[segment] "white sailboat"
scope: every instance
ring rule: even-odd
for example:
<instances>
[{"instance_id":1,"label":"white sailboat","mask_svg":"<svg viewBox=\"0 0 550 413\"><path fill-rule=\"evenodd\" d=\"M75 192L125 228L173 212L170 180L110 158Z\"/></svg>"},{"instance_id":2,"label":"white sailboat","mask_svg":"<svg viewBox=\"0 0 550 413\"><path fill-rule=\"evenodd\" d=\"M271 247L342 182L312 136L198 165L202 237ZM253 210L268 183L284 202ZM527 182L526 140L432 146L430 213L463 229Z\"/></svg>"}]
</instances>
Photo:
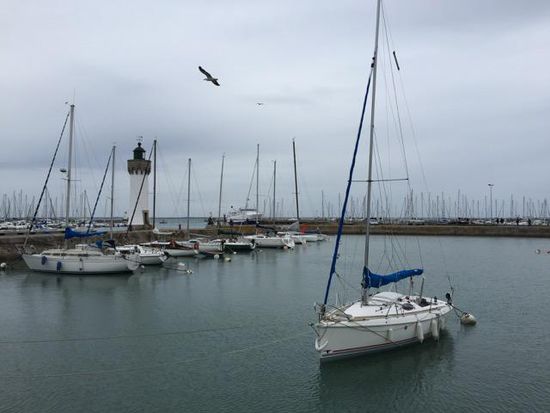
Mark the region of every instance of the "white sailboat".
<instances>
[{"instance_id":1,"label":"white sailboat","mask_svg":"<svg viewBox=\"0 0 550 413\"><path fill-rule=\"evenodd\" d=\"M66 202L66 214L65 223L67 227L65 231L65 248L47 249L40 253L29 253L25 242L22 258L28 267L34 271L61 274L109 274L129 272L131 264L122 254L112 250L103 250L93 246L81 244L73 248L68 248L68 239L74 235L81 236L90 234L76 234L69 227L71 191L71 176L74 126L74 105L71 105L69 115L69 146L67 175ZM112 159L112 172L114 177L115 147L113 147L111 155ZM113 186L112 184L111 202L113 202ZM37 212L40 204L38 204L36 210ZM113 211L111 204L111 216ZM113 221L111 217L111 227Z\"/></svg>"},{"instance_id":2,"label":"white sailboat","mask_svg":"<svg viewBox=\"0 0 550 413\"><path fill-rule=\"evenodd\" d=\"M259 218L256 221L256 228L262 228L268 231L267 233L262 233L256 232L256 234L246 236L243 238L254 242L254 243L257 248L272 248L293 249L295 246L295 242L290 235L286 234L279 236L276 233L276 229L274 228L262 226L259 223ZM259 145L257 145L256 176L256 210L258 210L259 206ZM274 163L274 173L273 196L273 201L275 201L276 175L276 163ZM275 212L275 207L273 207L273 212Z\"/></svg>"},{"instance_id":3,"label":"white sailboat","mask_svg":"<svg viewBox=\"0 0 550 413\"><path fill-rule=\"evenodd\" d=\"M413 278L423 273L423 269L412 269L399 271L386 275L379 275L371 272L370 252L369 245L373 154L375 101L376 93L376 78L378 62L378 40L380 24L381 0L377 1L376 30L373 60L351 167L330 272L323 303L318 306L318 321L313 326L316 333L315 348L320 354L321 360L327 360L355 356L377 351L386 350L413 343L420 342L429 337L437 339L452 309L451 296L447 294L447 301L423 297L423 279L420 293L416 295L412 294ZM372 77L372 97L367 187L367 218L365 222L366 237L361 287L361 297L357 300L341 305L330 305L328 301L331 282L336 271L339 245L354 168L371 79ZM372 293L371 290L406 279L410 280L410 291L407 295L394 292L382 292Z\"/></svg>"},{"instance_id":4,"label":"white sailboat","mask_svg":"<svg viewBox=\"0 0 550 413\"><path fill-rule=\"evenodd\" d=\"M141 245L159 249L163 251L167 255L171 257L190 257L198 255L198 245L189 245L185 244L185 241L179 241L171 240L169 241L154 241L147 243L140 244Z\"/></svg>"},{"instance_id":5,"label":"white sailboat","mask_svg":"<svg viewBox=\"0 0 550 413\"><path fill-rule=\"evenodd\" d=\"M249 240L253 240L257 248L275 248L292 249L295 247L295 243L290 235L276 236L272 236L261 234L257 234L255 235L251 235L243 237Z\"/></svg>"},{"instance_id":6,"label":"white sailboat","mask_svg":"<svg viewBox=\"0 0 550 413\"><path fill-rule=\"evenodd\" d=\"M293 150L294 178L295 192L295 196L296 212L297 220L291 224L287 230L278 232L278 235L288 235L294 240L296 244L305 244L313 242L325 241L329 238L327 235L319 233L305 233L300 231L300 219L299 200L298 183L297 172L296 153L295 138L292 142Z\"/></svg>"},{"instance_id":7,"label":"white sailboat","mask_svg":"<svg viewBox=\"0 0 550 413\"><path fill-rule=\"evenodd\" d=\"M139 264L146 265L160 265L168 258L161 249L150 246L146 246L134 244L124 244L126 245L116 247L116 251L120 253L125 256L128 256L128 259L134 261Z\"/></svg>"}]
</instances>

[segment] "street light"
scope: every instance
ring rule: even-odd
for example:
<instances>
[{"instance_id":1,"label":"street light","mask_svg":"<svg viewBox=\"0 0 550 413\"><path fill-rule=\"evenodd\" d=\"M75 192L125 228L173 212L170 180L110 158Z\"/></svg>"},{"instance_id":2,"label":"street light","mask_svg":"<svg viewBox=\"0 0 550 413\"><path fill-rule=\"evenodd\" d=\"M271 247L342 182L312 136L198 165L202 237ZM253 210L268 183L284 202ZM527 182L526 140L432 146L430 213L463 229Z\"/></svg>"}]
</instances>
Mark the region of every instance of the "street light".
<instances>
[{"instance_id":1,"label":"street light","mask_svg":"<svg viewBox=\"0 0 550 413\"><path fill-rule=\"evenodd\" d=\"M490 220L492 223L493 219L493 203L492 192L494 185L495 184L490 183L488 184L490 191Z\"/></svg>"}]
</instances>

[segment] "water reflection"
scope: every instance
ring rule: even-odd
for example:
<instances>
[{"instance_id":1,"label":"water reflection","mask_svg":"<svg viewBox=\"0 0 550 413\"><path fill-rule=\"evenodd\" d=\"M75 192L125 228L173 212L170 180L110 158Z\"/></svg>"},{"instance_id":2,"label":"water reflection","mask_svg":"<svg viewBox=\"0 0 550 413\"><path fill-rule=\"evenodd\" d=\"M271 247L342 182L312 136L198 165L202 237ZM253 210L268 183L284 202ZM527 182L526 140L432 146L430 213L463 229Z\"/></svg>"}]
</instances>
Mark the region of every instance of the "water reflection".
<instances>
[{"instance_id":1,"label":"water reflection","mask_svg":"<svg viewBox=\"0 0 550 413\"><path fill-rule=\"evenodd\" d=\"M320 363L318 378L319 386L319 402L328 411L344 410L348 409L355 411L361 407L369 406L369 410L387 409L391 403L394 407L403 406L403 400L409 399L409 403L414 404L422 394L433 391L434 384L446 380L446 376L455 368L454 357L454 339L448 332L442 333L439 343L431 340L392 351L373 354L367 356L325 363Z\"/></svg>"}]
</instances>

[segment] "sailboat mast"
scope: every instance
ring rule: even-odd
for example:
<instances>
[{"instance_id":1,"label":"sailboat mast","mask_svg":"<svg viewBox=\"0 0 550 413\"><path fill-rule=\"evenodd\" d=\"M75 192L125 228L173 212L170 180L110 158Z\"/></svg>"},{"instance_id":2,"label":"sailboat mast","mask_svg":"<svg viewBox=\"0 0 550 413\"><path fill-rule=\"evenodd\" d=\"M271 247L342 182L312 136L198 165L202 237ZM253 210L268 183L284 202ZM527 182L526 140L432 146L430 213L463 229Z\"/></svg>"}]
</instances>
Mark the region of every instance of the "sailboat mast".
<instances>
[{"instance_id":1,"label":"sailboat mast","mask_svg":"<svg viewBox=\"0 0 550 413\"><path fill-rule=\"evenodd\" d=\"M115 171L115 157L116 147L117 146L113 145L112 151L111 182L111 189L110 212L110 236L111 240L113 238L114 216L114 193Z\"/></svg>"},{"instance_id":2,"label":"sailboat mast","mask_svg":"<svg viewBox=\"0 0 550 413\"><path fill-rule=\"evenodd\" d=\"M299 213L299 206L298 189L297 176L296 155L295 143L295 139L293 138L292 142L293 150L294 174L295 188L295 197L296 209L297 221L299 222L300 218Z\"/></svg>"},{"instance_id":3,"label":"sailboat mast","mask_svg":"<svg viewBox=\"0 0 550 413\"><path fill-rule=\"evenodd\" d=\"M272 209L272 213L273 223L275 223L276 211L276 167L277 163L275 159L274 163L273 182L273 194Z\"/></svg>"},{"instance_id":4,"label":"sailboat mast","mask_svg":"<svg viewBox=\"0 0 550 413\"><path fill-rule=\"evenodd\" d=\"M157 176L156 172L157 168L156 169L157 161L157 140L155 139L153 143L154 152L153 167L153 213L152 222L153 230L156 226L155 224L156 218L156 188Z\"/></svg>"},{"instance_id":5,"label":"sailboat mast","mask_svg":"<svg viewBox=\"0 0 550 413\"><path fill-rule=\"evenodd\" d=\"M186 225L187 237L189 240L190 236L190 184L191 180L190 176L191 172L191 158L189 158L188 161L188 177L187 198L187 221Z\"/></svg>"},{"instance_id":6,"label":"sailboat mast","mask_svg":"<svg viewBox=\"0 0 550 413\"><path fill-rule=\"evenodd\" d=\"M259 144L257 144L257 149L256 170L256 224L258 224L259 220L258 213L259 215Z\"/></svg>"},{"instance_id":7,"label":"sailboat mast","mask_svg":"<svg viewBox=\"0 0 550 413\"><path fill-rule=\"evenodd\" d=\"M377 72L378 50L378 46L380 23L381 0L377 0L376 23L376 29L374 50L372 66L373 70L372 98L371 103L370 137L369 142L369 158L368 167L367 190L365 233L364 269L364 271L369 271L369 253L371 205L373 157L374 130L375 110L376 84ZM362 292L362 303L366 304L368 297L368 293L366 285L363 285Z\"/></svg>"},{"instance_id":8,"label":"sailboat mast","mask_svg":"<svg viewBox=\"0 0 550 413\"><path fill-rule=\"evenodd\" d=\"M224 166L224 162L225 154L222 155L221 172L220 181L219 196L218 215L217 220L218 226L220 225L221 215L221 208L222 194L223 178Z\"/></svg>"},{"instance_id":9,"label":"sailboat mast","mask_svg":"<svg viewBox=\"0 0 550 413\"><path fill-rule=\"evenodd\" d=\"M74 111L75 105L71 103L70 108L69 135L69 146L68 157L67 180L67 184L66 207L66 227L69 227L70 206L71 190L71 181L72 159L73 145L74 123ZM68 240L65 240L65 247L68 248Z\"/></svg>"}]
</instances>

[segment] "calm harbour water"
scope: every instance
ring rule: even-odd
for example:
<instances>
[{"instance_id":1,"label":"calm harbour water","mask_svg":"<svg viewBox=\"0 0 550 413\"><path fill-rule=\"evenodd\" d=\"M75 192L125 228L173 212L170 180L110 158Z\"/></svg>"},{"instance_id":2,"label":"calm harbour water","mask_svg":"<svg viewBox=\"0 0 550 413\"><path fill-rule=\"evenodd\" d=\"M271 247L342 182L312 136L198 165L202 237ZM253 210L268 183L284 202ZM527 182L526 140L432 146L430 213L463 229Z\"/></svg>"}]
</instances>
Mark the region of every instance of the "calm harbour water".
<instances>
[{"instance_id":1,"label":"calm harbour water","mask_svg":"<svg viewBox=\"0 0 550 413\"><path fill-rule=\"evenodd\" d=\"M544 303L550 292L550 254L535 255L534 250L550 248L550 241L533 239L421 237L427 294L441 296L449 289L447 272L455 284L455 304L475 314L479 325L467 328L453 320L439 342L428 341L396 351L321 365L313 346L314 334L307 324L315 319L312 303L322 300L334 241L298 247L293 251L271 251L234 255L231 262L192 259L187 261L195 273L188 275L168 269L150 268L130 276L90 277L43 275L13 268L0 276L0 411L20 412L225 411L247 411L306 412L415 410L422 411L550 411L550 320L546 319ZM349 250L362 249L359 237L344 237ZM373 237L374 252L382 250L383 237ZM412 246L416 241L412 237L403 239Z\"/></svg>"}]
</instances>

